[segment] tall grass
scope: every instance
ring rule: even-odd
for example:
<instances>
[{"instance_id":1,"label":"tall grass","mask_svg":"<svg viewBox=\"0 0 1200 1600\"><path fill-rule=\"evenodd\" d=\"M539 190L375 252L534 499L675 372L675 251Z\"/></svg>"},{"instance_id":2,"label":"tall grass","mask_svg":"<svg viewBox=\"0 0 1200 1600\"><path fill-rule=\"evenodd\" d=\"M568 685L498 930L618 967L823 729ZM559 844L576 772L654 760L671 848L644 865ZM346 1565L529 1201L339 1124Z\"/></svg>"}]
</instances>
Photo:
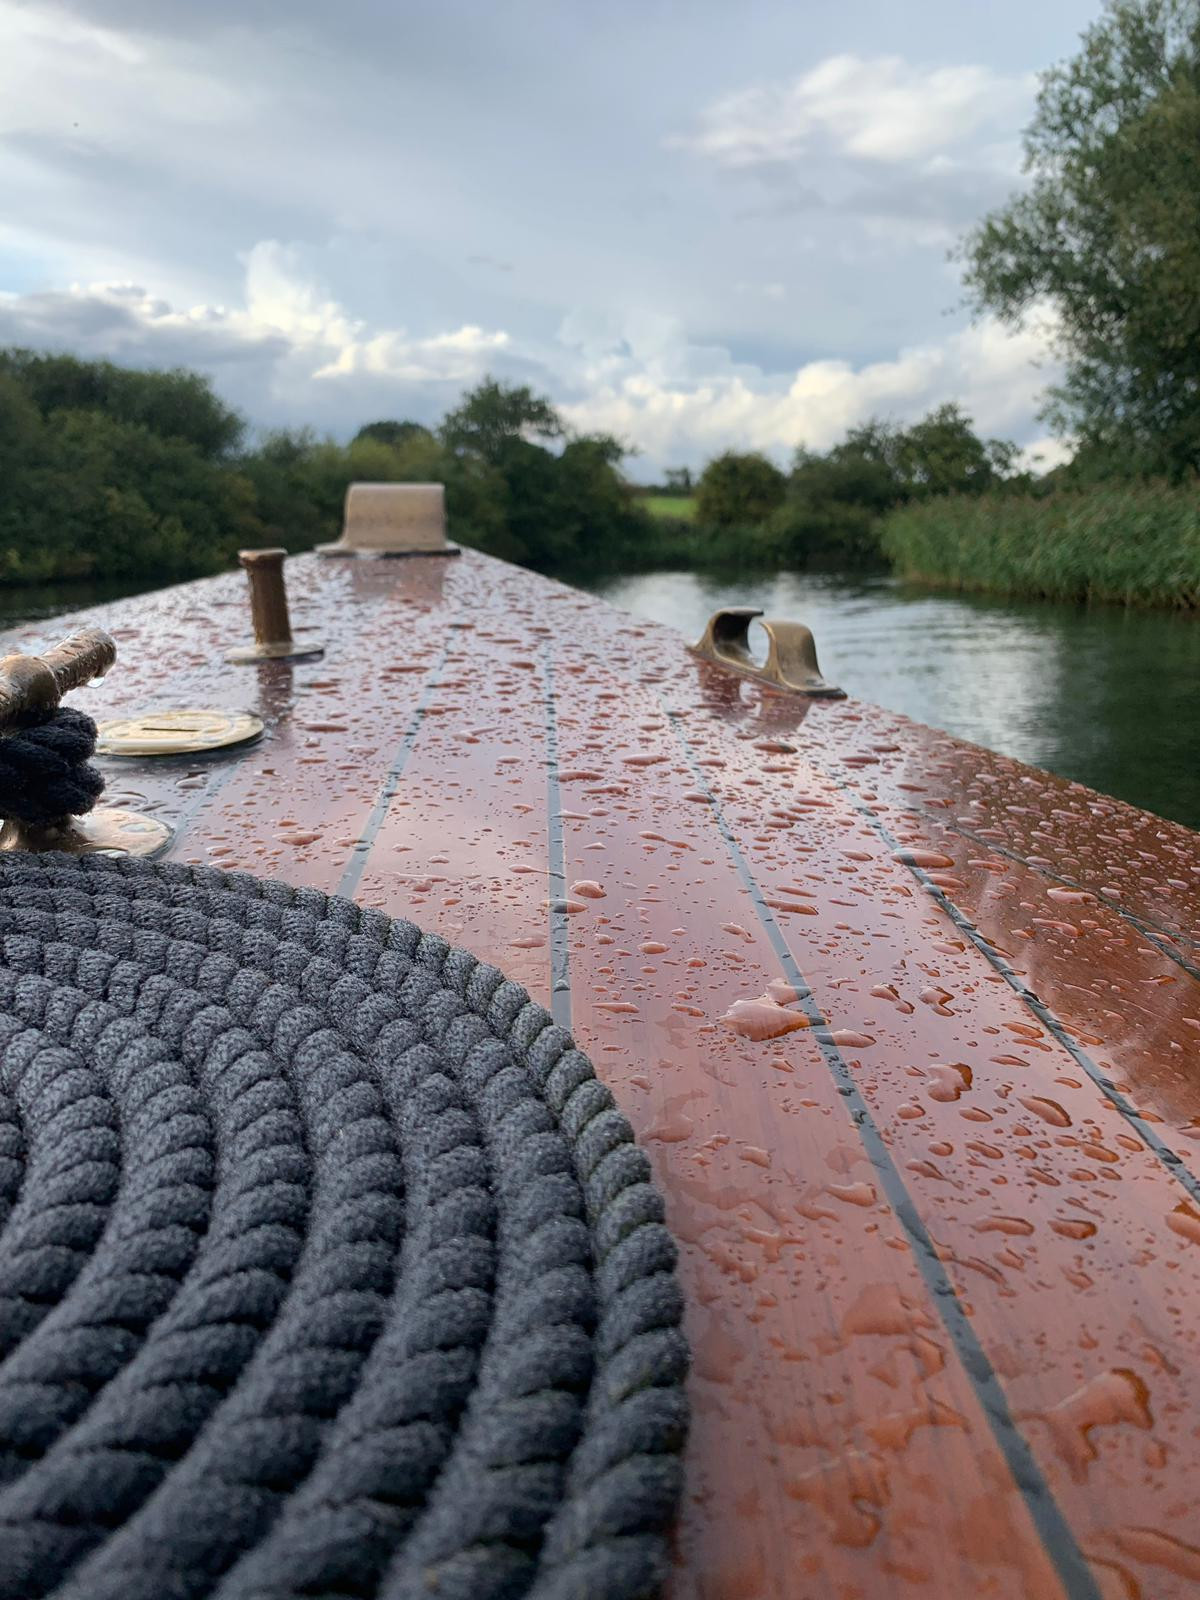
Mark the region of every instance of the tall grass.
<instances>
[{"instance_id":1,"label":"tall grass","mask_svg":"<svg viewBox=\"0 0 1200 1600\"><path fill-rule=\"evenodd\" d=\"M1095 600L1184 609L1200 608L1200 488L1147 484L1060 491L1041 497L1009 495L949 496L901 507L884 519L882 548L901 576L911 580L959 588L1072 601Z\"/></svg>"}]
</instances>

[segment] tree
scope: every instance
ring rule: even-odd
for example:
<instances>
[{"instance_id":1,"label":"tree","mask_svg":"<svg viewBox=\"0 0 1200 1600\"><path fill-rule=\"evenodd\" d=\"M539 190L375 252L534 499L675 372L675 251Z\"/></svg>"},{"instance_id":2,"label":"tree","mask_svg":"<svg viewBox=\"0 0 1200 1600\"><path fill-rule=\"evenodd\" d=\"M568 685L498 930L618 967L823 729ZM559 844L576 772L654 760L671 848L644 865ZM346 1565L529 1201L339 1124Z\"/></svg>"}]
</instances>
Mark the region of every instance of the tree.
<instances>
[{"instance_id":1,"label":"tree","mask_svg":"<svg viewBox=\"0 0 1200 1600\"><path fill-rule=\"evenodd\" d=\"M392 446L400 446L415 438L423 437L432 438L430 431L423 425L414 421L379 420L365 425L359 429L354 439L355 443L365 440L372 440Z\"/></svg>"},{"instance_id":2,"label":"tree","mask_svg":"<svg viewBox=\"0 0 1200 1600\"><path fill-rule=\"evenodd\" d=\"M772 527L788 560L801 565L817 558L841 565L858 566L878 558L877 526L882 515L906 496L897 460L901 435L892 424L876 419L863 423L824 456L801 447L795 453L785 501L772 518Z\"/></svg>"},{"instance_id":3,"label":"tree","mask_svg":"<svg viewBox=\"0 0 1200 1600\"><path fill-rule=\"evenodd\" d=\"M703 470L697 488L697 521L712 527L752 526L763 523L784 499L787 481L783 473L760 452L740 453L728 451L710 461Z\"/></svg>"},{"instance_id":4,"label":"tree","mask_svg":"<svg viewBox=\"0 0 1200 1600\"><path fill-rule=\"evenodd\" d=\"M665 482L668 489L674 494L683 496L692 494L695 486L693 475L689 467L667 469L665 473Z\"/></svg>"},{"instance_id":5,"label":"tree","mask_svg":"<svg viewBox=\"0 0 1200 1600\"><path fill-rule=\"evenodd\" d=\"M338 536L347 486L354 481L443 483L452 536L502 557L542 566L613 561L644 547L649 523L620 475L623 442L605 435L571 437L547 398L489 379L462 399L438 434L412 422L382 420L366 425L347 446L304 429L269 433L252 449L236 451L242 424L197 374L131 371L75 358L0 351L0 583L115 575L168 579L213 571L230 564L239 546L273 543L295 551Z\"/></svg>"},{"instance_id":6,"label":"tree","mask_svg":"<svg viewBox=\"0 0 1200 1600\"><path fill-rule=\"evenodd\" d=\"M783 555L799 563L817 558L844 565L859 565L880 559L879 530L882 517L902 503L950 494L979 494L1004 482L1029 482L1013 477L1018 447L1005 441L981 439L960 406L948 402L906 429L883 419L868 419L822 456L803 447L796 450L785 501L769 522Z\"/></svg>"},{"instance_id":7,"label":"tree","mask_svg":"<svg viewBox=\"0 0 1200 1600\"><path fill-rule=\"evenodd\" d=\"M895 464L906 498L924 498L947 493L980 493L993 487L1012 472L1018 447L1006 441L981 439L975 432L971 421L956 403L946 403L930 412L927 416L896 437Z\"/></svg>"},{"instance_id":8,"label":"tree","mask_svg":"<svg viewBox=\"0 0 1200 1600\"><path fill-rule=\"evenodd\" d=\"M1026 168L1033 176L1028 190L985 218L962 243L966 282L975 306L1018 325L1048 304L1056 315L1058 349L1065 362L1066 378L1050 392L1046 415L1058 431L1077 435L1094 458L1123 462L1124 471L1182 476L1200 468L1200 0L1109 0L1104 15L1084 36L1077 56L1043 75L1034 120L1025 135Z\"/></svg>"},{"instance_id":9,"label":"tree","mask_svg":"<svg viewBox=\"0 0 1200 1600\"><path fill-rule=\"evenodd\" d=\"M57 409L44 419L26 395L13 405L13 380L0 376L0 438L14 450L0 449L4 493L0 500L0 579L22 582L89 576L149 576L168 579L216 569L229 562L240 545L261 541L251 486L229 463L207 460L192 443L88 408Z\"/></svg>"},{"instance_id":10,"label":"tree","mask_svg":"<svg viewBox=\"0 0 1200 1600\"><path fill-rule=\"evenodd\" d=\"M562 420L548 399L535 394L530 387L512 385L487 377L443 418L439 433L442 440L455 453L470 452L495 465L499 464L506 448L515 441L531 442L535 439L561 438L565 431Z\"/></svg>"},{"instance_id":11,"label":"tree","mask_svg":"<svg viewBox=\"0 0 1200 1600\"><path fill-rule=\"evenodd\" d=\"M70 355L41 354L21 349L0 350L0 372L14 377L44 417L58 411L96 411L116 421L142 426L164 438L183 439L208 460L227 456L239 446L245 429L242 417L216 397L206 376L183 369L165 371L122 368L108 362L85 361Z\"/></svg>"},{"instance_id":12,"label":"tree","mask_svg":"<svg viewBox=\"0 0 1200 1600\"><path fill-rule=\"evenodd\" d=\"M904 498L907 491L900 460L904 436L895 424L883 419L873 418L848 431L846 439L832 448L825 459L828 496L879 514ZM804 471L798 451L795 472Z\"/></svg>"}]
</instances>

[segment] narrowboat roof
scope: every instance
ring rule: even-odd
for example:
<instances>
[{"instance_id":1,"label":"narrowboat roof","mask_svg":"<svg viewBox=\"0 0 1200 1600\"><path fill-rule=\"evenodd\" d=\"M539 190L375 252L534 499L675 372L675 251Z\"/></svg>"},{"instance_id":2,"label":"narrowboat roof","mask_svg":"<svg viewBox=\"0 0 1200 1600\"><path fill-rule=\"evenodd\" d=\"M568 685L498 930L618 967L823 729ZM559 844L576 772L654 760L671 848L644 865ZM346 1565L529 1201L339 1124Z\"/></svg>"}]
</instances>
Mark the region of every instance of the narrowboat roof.
<instances>
[{"instance_id":1,"label":"narrowboat roof","mask_svg":"<svg viewBox=\"0 0 1200 1600\"><path fill-rule=\"evenodd\" d=\"M806 1596L1183 1597L1200 1591L1200 838L1185 828L872 706L780 693L692 656L679 635L547 579L468 551L454 558L288 561L295 633L323 657L230 666L223 652L248 634L243 576L231 573L81 614L118 639L118 668L76 702L99 718L189 706L255 711L267 725L262 741L202 755L107 760L108 801L158 816L176 829L167 858L280 877L404 916L504 969L576 1034L650 1153L679 1246L693 1356L693 1426L672 1590L678 1600L802 1600ZM24 650L63 626L61 618L8 634Z\"/></svg>"}]
</instances>

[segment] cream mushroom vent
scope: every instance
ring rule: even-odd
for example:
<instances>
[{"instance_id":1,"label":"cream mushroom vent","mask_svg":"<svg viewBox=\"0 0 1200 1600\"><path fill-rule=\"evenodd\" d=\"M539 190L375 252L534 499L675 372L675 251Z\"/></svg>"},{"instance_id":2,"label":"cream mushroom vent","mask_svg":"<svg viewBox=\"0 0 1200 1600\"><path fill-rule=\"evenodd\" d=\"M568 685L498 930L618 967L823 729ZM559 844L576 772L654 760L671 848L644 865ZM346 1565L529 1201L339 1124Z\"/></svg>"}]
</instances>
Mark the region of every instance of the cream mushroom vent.
<instances>
[{"instance_id":1,"label":"cream mushroom vent","mask_svg":"<svg viewBox=\"0 0 1200 1600\"><path fill-rule=\"evenodd\" d=\"M458 547L447 542L444 485L438 484L353 483L347 490L342 538L337 542L317 546L318 553L329 556L378 556L457 555Z\"/></svg>"}]
</instances>

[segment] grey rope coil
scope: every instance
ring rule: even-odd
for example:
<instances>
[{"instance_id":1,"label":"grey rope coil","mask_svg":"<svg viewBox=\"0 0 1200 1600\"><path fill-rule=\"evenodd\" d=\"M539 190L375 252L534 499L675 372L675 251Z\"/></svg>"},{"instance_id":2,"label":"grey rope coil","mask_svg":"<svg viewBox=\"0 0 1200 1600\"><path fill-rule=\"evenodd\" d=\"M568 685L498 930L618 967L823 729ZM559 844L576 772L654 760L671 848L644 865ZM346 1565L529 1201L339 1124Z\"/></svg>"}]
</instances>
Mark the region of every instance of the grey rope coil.
<instances>
[{"instance_id":1,"label":"grey rope coil","mask_svg":"<svg viewBox=\"0 0 1200 1600\"><path fill-rule=\"evenodd\" d=\"M638 1600L657 1593L667 1565L667 1531L680 1491L686 1357L673 1249L647 1163L625 1120L568 1034L501 973L409 924L338 899L246 876L107 858L9 853L0 857L0 1589L2 1600L271 1600L284 1596L429 1597L446 1600Z\"/></svg>"}]
</instances>

